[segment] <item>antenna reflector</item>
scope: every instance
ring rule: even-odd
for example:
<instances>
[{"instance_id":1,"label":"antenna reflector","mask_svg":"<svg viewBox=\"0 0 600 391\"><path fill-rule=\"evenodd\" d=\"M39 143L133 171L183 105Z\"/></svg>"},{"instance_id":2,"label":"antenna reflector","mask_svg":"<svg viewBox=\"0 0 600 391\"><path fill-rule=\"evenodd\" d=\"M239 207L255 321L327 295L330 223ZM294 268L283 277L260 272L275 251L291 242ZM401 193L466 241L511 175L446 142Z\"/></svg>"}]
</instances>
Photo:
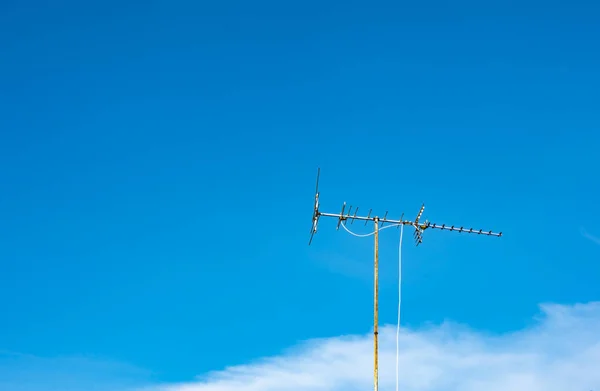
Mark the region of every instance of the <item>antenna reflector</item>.
<instances>
[{"instance_id":1,"label":"antenna reflector","mask_svg":"<svg viewBox=\"0 0 600 391\"><path fill-rule=\"evenodd\" d=\"M313 210L311 230L309 242L309 246L311 243L314 235L317 231L318 220L320 215L319 208L319 194L318 189L320 173L320 168L318 168L316 183L315 196Z\"/></svg>"}]
</instances>

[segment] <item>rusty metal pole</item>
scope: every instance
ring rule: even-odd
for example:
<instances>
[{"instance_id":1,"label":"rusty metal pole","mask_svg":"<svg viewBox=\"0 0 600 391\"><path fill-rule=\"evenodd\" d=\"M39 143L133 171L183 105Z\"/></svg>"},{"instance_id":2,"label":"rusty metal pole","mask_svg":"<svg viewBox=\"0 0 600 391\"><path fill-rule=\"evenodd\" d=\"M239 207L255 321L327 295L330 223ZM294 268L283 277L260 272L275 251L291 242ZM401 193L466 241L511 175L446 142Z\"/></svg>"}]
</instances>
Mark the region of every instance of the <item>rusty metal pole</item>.
<instances>
[{"instance_id":1,"label":"rusty metal pole","mask_svg":"<svg viewBox=\"0 0 600 391\"><path fill-rule=\"evenodd\" d=\"M375 224L374 239L375 240L374 247L374 391L378 391L378 281L379 277L378 264L378 249L379 219L377 216L374 220Z\"/></svg>"}]
</instances>

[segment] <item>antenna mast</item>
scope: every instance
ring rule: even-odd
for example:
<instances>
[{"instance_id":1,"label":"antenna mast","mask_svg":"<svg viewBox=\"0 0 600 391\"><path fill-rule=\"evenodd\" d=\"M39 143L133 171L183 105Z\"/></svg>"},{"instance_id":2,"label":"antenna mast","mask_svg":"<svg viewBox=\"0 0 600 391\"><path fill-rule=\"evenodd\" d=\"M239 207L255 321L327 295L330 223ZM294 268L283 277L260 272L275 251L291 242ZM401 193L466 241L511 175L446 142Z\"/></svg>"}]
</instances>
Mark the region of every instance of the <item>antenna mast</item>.
<instances>
[{"instance_id":1,"label":"antenna mast","mask_svg":"<svg viewBox=\"0 0 600 391\"><path fill-rule=\"evenodd\" d=\"M374 222L374 333L374 391L378 391L378 312L379 258L378 250L379 230L386 223L397 226L406 225L412 226L415 229L414 236L416 246L422 243L424 231L429 228L436 229L469 233L481 235L501 237L503 232L496 233L491 231L475 230L472 228L457 227L453 225L449 226L445 224L436 224L428 221L422 222L420 220L424 211L424 203L421 207L414 221L403 219L404 213L399 220L387 218L388 212L386 211L383 218L376 216L371 216L372 208L366 216L357 216L358 206L352 215L352 205L345 214L346 203L344 202L340 213L327 213L319 211L319 193L318 188L320 173L320 167L317 174L316 186L309 246L312 242L313 237L317 230L318 221L321 216L338 218L337 229L339 229L340 224L345 224L349 220L352 225L355 220L364 221L366 226L369 221Z\"/></svg>"}]
</instances>

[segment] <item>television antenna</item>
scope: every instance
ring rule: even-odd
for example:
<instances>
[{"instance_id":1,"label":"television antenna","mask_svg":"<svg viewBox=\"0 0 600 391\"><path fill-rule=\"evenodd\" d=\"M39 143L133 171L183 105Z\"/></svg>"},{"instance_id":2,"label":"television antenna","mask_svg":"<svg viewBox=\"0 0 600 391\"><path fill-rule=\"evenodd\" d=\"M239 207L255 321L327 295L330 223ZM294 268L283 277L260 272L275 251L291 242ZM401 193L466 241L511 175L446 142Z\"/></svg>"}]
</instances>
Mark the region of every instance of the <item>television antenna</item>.
<instances>
[{"instance_id":1,"label":"television antenna","mask_svg":"<svg viewBox=\"0 0 600 391\"><path fill-rule=\"evenodd\" d=\"M496 233L492 231L477 230L472 228L466 228L453 225L431 223L427 220L421 221L425 206L423 204L414 220L404 220L404 213L398 220L387 218L388 212L386 211L384 216L371 215L372 211L371 208L366 216L358 215L358 206L352 214L352 206L350 206L346 212L346 202L343 203L340 213L328 213L319 211L319 193L318 189L320 173L320 167L317 173L316 187L309 244L311 244L314 236L317 231L318 222L320 217L333 217L338 219L337 225L337 229L348 221L353 224L355 220L364 221L366 226L371 220L374 224L374 316L374 390L378 391L378 304L379 256L378 252L379 232L380 228L386 223L390 225L399 227L404 225L413 227L415 243L418 247L423 241L423 232L429 228L434 229L462 232L481 235L501 237L503 232Z\"/></svg>"}]
</instances>

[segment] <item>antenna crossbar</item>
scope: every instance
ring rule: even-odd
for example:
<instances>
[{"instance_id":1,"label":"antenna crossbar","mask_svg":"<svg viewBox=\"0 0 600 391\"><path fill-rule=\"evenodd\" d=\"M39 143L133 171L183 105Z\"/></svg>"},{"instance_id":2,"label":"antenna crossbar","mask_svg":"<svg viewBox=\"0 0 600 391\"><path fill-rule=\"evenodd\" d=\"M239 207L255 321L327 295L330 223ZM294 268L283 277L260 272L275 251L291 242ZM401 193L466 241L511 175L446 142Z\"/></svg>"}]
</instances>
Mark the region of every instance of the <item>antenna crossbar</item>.
<instances>
[{"instance_id":1,"label":"antenna crossbar","mask_svg":"<svg viewBox=\"0 0 600 391\"><path fill-rule=\"evenodd\" d=\"M338 219L338 223L342 223L347 220L373 221L379 221L380 224L386 223L392 225L409 225L414 227L418 227L421 231L429 228L452 231L477 234L500 237L502 236L502 232L494 232L481 229L467 228L463 226L459 227L453 225L451 226L444 224L438 224L429 222L419 223L409 220L382 218L375 216L361 216L348 214L334 213L328 213L319 211L316 216L333 217Z\"/></svg>"}]
</instances>

